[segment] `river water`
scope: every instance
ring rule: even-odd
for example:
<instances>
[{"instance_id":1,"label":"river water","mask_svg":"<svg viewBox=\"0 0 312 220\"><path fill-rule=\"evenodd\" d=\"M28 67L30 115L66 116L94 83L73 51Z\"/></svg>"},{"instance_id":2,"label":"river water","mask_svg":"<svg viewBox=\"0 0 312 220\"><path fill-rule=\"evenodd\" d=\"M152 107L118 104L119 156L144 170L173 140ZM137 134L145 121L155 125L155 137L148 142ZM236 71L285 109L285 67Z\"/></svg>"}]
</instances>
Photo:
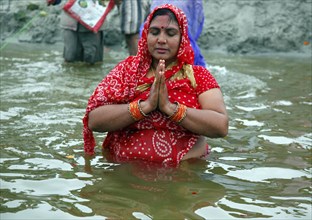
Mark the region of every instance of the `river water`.
<instances>
[{"instance_id":1,"label":"river water","mask_svg":"<svg viewBox=\"0 0 312 220\"><path fill-rule=\"evenodd\" d=\"M91 66L83 64L63 64L61 45L41 45L11 44L1 51L0 59L1 65L1 132L1 153L0 160L1 174L0 219L241 219L310 219L312 214L311 207L311 161L312 157L311 108L311 57L282 55L243 56L206 53L205 57L209 65L209 69L217 79L222 89L230 118L230 128L228 136L223 139L208 139L212 149L211 156L207 160L183 162L180 167L173 169L145 166L138 164L109 164L99 151L103 134L97 134L98 145L96 158L83 158L82 119L89 96L103 77L117 62L125 57L124 51L106 49L104 63Z\"/></svg>"}]
</instances>

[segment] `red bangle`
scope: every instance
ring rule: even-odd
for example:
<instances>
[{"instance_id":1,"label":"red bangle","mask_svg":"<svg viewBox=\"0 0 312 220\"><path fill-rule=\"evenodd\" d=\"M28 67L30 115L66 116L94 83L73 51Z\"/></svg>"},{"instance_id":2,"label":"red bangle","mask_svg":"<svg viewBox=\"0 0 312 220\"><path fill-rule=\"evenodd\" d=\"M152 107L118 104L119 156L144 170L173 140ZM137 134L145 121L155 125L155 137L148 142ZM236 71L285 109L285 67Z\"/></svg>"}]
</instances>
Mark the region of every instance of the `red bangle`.
<instances>
[{"instance_id":1,"label":"red bangle","mask_svg":"<svg viewBox=\"0 0 312 220\"><path fill-rule=\"evenodd\" d=\"M182 104L176 103L178 104L177 108L173 114L169 117L172 121L179 123L183 121L186 116L187 108L188 107Z\"/></svg>"},{"instance_id":2,"label":"red bangle","mask_svg":"<svg viewBox=\"0 0 312 220\"><path fill-rule=\"evenodd\" d=\"M145 117L142 113L139 108L139 102L140 100L136 101L134 101L130 103L129 102L128 109L128 110L132 118L136 121L143 119Z\"/></svg>"},{"instance_id":3,"label":"red bangle","mask_svg":"<svg viewBox=\"0 0 312 220\"><path fill-rule=\"evenodd\" d=\"M173 113L166 118L169 118L173 117L173 114L174 116L177 112L179 108L179 105L181 105L177 102L175 102L173 103L177 105Z\"/></svg>"}]
</instances>

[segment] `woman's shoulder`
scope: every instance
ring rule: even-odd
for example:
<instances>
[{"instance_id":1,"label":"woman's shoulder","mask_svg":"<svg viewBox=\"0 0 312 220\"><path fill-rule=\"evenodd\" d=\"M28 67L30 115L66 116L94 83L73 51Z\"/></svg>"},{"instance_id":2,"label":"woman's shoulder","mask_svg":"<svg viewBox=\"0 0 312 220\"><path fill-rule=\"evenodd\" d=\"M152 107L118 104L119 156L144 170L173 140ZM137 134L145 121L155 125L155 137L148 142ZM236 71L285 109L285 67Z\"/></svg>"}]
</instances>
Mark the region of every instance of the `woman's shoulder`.
<instances>
[{"instance_id":1,"label":"woman's shoulder","mask_svg":"<svg viewBox=\"0 0 312 220\"><path fill-rule=\"evenodd\" d=\"M193 69L203 70L207 70L208 71L206 68L200 65L192 65Z\"/></svg>"},{"instance_id":2,"label":"woman's shoulder","mask_svg":"<svg viewBox=\"0 0 312 220\"><path fill-rule=\"evenodd\" d=\"M205 75L209 75L209 76L211 75L210 71L206 68L202 66L198 65L193 65L192 67L195 75L201 76Z\"/></svg>"},{"instance_id":3,"label":"woman's shoulder","mask_svg":"<svg viewBox=\"0 0 312 220\"><path fill-rule=\"evenodd\" d=\"M197 90L203 92L208 90L212 88L219 88L219 86L215 78L210 72L208 69L202 66L193 65L194 76L196 80L197 86Z\"/></svg>"}]
</instances>

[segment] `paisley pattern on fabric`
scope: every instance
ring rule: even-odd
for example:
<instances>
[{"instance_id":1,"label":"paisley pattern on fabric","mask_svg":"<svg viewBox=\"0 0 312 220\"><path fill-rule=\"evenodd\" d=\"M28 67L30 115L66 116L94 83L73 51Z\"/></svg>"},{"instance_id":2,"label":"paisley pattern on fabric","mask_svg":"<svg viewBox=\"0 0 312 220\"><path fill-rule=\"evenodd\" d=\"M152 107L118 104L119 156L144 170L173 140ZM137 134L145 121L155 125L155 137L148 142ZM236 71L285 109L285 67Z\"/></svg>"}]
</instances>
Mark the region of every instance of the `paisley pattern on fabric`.
<instances>
[{"instance_id":1,"label":"paisley pattern on fabric","mask_svg":"<svg viewBox=\"0 0 312 220\"><path fill-rule=\"evenodd\" d=\"M187 21L183 12L179 9L169 4L165 4L156 8L148 17L138 46L138 54L135 56L131 56L117 64L103 80L99 84L89 99L83 122L84 147L85 153L90 155L94 154L95 140L92 132L88 127L88 116L91 111L96 108L104 105L115 104L127 104L135 100L144 100L148 97L154 77L147 78L146 75L151 67L152 58L147 49L147 39L148 29L153 15L155 11L161 8L168 8L176 15L181 33L181 41L177 56L177 61L172 67L166 68L165 75L169 99L172 103L176 101L189 107L200 109L201 107L198 101L198 96L202 93L214 88L220 88L215 79L205 67L193 65L194 55L187 33ZM198 139L197 135L185 129L178 124L169 120L167 116L156 109L143 119L132 124L124 129L112 132L108 132L103 144L103 148L107 150L115 162L120 162L140 159L165 165L177 165L183 157L194 145Z\"/></svg>"}]
</instances>

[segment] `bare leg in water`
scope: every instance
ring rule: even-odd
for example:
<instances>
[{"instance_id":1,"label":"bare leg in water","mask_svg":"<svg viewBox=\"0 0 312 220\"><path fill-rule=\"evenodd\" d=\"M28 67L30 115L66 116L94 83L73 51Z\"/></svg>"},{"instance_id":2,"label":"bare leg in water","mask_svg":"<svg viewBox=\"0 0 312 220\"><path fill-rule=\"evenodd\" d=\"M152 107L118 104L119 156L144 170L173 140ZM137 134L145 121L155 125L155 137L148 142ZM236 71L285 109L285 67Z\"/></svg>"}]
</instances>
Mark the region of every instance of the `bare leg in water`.
<instances>
[{"instance_id":1,"label":"bare leg in water","mask_svg":"<svg viewBox=\"0 0 312 220\"><path fill-rule=\"evenodd\" d=\"M195 144L192 149L190 149L188 153L183 156L182 160L186 160L192 158L200 158L206 156L208 152L206 151L208 151L207 147L207 143L205 137L201 136L200 136Z\"/></svg>"}]
</instances>

